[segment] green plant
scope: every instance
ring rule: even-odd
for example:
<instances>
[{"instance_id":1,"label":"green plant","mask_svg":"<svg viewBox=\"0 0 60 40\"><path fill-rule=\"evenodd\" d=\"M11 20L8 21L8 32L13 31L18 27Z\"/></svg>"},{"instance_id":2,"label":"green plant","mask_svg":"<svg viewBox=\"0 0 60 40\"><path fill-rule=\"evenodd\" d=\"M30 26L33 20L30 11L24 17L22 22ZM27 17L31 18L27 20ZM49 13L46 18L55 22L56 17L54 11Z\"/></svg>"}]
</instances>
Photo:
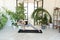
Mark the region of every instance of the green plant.
<instances>
[{"instance_id":1,"label":"green plant","mask_svg":"<svg viewBox=\"0 0 60 40\"><path fill-rule=\"evenodd\" d=\"M24 10L24 4L23 3L19 3L19 4L16 8L16 12L19 17L17 17L18 21L19 19L23 19L24 21L25 17L25 13L24 15L25 8Z\"/></svg>"},{"instance_id":2,"label":"green plant","mask_svg":"<svg viewBox=\"0 0 60 40\"><path fill-rule=\"evenodd\" d=\"M47 22L52 23L52 18L48 11L42 8L37 8L37 9L33 11L32 16L33 20L34 18L35 24L36 22L38 26L38 23L41 24L39 23L44 24L48 24L49 23ZM50 19L47 18L48 16L49 18ZM39 19L39 22L38 21Z\"/></svg>"},{"instance_id":3,"label":"green plant","mask_svg":"<svg viewBox=\"0 0 60 40\"><path fill-rule=\"evenodd\" d=\"M7 18L3 13L2 16L0 20L0 29L2 29L6 23L8 19Z\"/></svg>"},{"instance_id":4,"label":"green plant","mask_svg":"<svg viewBox=\"0 0 60 40\"><path fill-rule=\"evenodd\" d=\"M4 8L8 14L9 15L10 15L12 22L12 24L16 25L16 21L23 19L24 20L25 19L25 15L24 10L25 12L23 3L19 3L19 4L16 8L16 12L12 12L11 10L8 10Z\"/></svg>"},{"instance_id":5,"label":"green plant","mask_svg":"<svg viewBox=\"0 0 60 40\"><path fill-rule=\"evenodd\" d=\"M45 13L43 19L42 17L42 22L41 23L45 25L49 24L48 23L47 13L46 15Z\"/></svg>"}]
</instances>

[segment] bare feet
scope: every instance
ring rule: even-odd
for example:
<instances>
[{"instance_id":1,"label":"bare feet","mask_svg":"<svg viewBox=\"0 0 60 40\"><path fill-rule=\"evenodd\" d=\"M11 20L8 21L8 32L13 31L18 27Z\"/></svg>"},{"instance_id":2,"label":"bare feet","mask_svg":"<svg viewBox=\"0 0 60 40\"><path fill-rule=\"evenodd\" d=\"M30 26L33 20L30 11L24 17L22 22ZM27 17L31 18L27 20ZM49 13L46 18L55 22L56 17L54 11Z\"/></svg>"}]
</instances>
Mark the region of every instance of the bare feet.
<instances>
[{"instance_id":1,"label":"bare feet","mask_svg":"<svg viewBox=\"0 0 60 40\"><path fill-rule=\"evenodd\" d=\"M38 30L39 32L41 31L39 30Z\"/></svg>"}]
</instances>

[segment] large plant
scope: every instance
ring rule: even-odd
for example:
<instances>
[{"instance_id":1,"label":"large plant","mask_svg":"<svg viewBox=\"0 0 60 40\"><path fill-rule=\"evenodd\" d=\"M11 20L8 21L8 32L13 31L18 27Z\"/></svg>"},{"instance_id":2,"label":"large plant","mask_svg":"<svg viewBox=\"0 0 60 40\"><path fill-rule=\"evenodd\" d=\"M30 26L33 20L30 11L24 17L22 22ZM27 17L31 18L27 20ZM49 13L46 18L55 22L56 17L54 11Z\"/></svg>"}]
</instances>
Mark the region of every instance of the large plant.
<instances>
[{"instance_id":1,"label":"large plant","mask_svg":"<svg viewBox=\"0 0 60 40\"><path fill-rule=\"evenodd\" d=\"M19 4L16 8L16 12L18 16L17 18L18 20L21 19L25 19L25 14L24 13L25 9L24 8L24 4L23 3L19 3Z\"/></svg>"},{"instance_id":2,"label":"large plant","mask_svg":"<svg viewBox=\"0 0 60 40\"><path fill-rule=\"evenodd\" d=\"M11 24L14 24L17 22L16 21L23 19L24 21L25 17L24 10L25 12L23 3L19 3L19 4L16 8L16 12L13 12L10 10L5 9L8 14L8 16L9 14L11 18L13 23ZM15 20L15 23L14 22Z\"/></svg>"},{"instance_id":3,"label":"large plant","mask_svg":"<svg viewBox=\"0 0 60 40\"><path fill-rule=\"evenodd\" d=\"M23 3L19 3L19 4L16 8L16 12L12 12L11 10L6 10L6 11L11 17L13 19L16 21L16 20L25 19L25 17L24 10L25 12Z\"/></svg>"},{"instance_id":4,"label":"large plant","mask_svg":"<svg viewBox=\"0 0 60 40\"><path fill-rule=\"evenodd\" d=\"M37 9L33 11L32 16L32 17L37 24L39 23L46 24L49 22L50 23L52 23L52 18L48 11L42 8L37 8ZM42 15L42 13L43 13L43 14ZM40 14L41 14L41 15L40 16ZM48 19L48 17L49 17L49 18ZM38 21L39 21L39 22L38 23Z\"/></svg>"}]
</instances>

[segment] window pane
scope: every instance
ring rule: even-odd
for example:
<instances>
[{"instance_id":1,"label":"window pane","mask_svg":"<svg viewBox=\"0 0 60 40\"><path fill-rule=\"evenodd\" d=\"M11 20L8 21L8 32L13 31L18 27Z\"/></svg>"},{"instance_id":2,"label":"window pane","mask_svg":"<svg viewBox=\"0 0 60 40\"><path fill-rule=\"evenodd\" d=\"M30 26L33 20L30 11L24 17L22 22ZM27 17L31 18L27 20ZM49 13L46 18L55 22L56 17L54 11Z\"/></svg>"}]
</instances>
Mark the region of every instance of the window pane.
<instances>
[{"instance_id":1,"label":"window pane","mask_svg":"<svg viewBox=\"0 0 60 40\"><path fill-rule=\"evenodd\" d=\"M23 8L25 9L24 13L27 13L28 9L27 11L27 8Z\"/></svg>"},{"instance_id":2,"label":"window pane","mask_svg":"<svg viewBox=\"0 0 60 40\"><path fill-rule=\"evenodd\" d=\"M37 7L34 8L37 9Z\"/></svg>"},{"instance_id":3,"label":"window pane","mask_svg":"<svg viewBox=\"0 0 60 40\"><path fill-rule=\"evenodd\" d=\"M34 10L34 4L33 3L29 3L28 6L28 15L31 16L31 15Z\"/></svg>"},{"instance_id":4,"label":"window pane","mask_svg":"<svg viewBox=\"0 0 60 40\"><path fill-rule=\"evenodd\" d=\"M35 7L37 7L37 2L35 0Z\"/></svg>"},{"instance_id":5,"label":"window pane","mask_svg":"<svg viewBox=\"0 0 60 40\"><path fill-rule=\"evenodd\" d=\"M28 15L26 14L25 14L26 16L26 20Z\"/></svg>"},{"instance_id":6,"label":"window pane","mask_svg":"<svg viewBox=\"0 0 60 40\"><path fill-rule=\"evenodd\" d=\"M24 3L24 7L27 7L27 3Z\"/></svg>"},{"instance_id":7,"label":"window pane","mask_svg":"<svg viewBox=\"0 0 60 40\"><path fill-rule=\"evenodd\" d=\"M42 7L42 1L41 1L39 2L38 3L38 7Z\"/></svg>"}]
</instances>

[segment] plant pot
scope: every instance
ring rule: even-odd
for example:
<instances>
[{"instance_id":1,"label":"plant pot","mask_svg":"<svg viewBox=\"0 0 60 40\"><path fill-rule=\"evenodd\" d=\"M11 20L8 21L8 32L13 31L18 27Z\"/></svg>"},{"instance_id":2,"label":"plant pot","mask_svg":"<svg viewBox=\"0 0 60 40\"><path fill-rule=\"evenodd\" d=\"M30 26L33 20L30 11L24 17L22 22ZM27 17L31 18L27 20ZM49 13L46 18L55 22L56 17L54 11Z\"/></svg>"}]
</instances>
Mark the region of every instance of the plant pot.
<instances>
[{"instance_id":1,"label":"plant pot","mask_svg":"<svg viewBox=\"0 0 60 40\"><path fill-rule=\"evenodd\" d=\"M46 29L46 25L42 25L41 29L42 27L42 29Z\"/></svg>"},{"instance_id":2,"label":"plant pot","mask_svg":"<svg viewBox=\"0 0 60 40\"><path fill-rule=\"evenodd\" d=\"M49 25L50 28L53 28L53 24L51 22Z\"/></svg>"}]
</instances>

